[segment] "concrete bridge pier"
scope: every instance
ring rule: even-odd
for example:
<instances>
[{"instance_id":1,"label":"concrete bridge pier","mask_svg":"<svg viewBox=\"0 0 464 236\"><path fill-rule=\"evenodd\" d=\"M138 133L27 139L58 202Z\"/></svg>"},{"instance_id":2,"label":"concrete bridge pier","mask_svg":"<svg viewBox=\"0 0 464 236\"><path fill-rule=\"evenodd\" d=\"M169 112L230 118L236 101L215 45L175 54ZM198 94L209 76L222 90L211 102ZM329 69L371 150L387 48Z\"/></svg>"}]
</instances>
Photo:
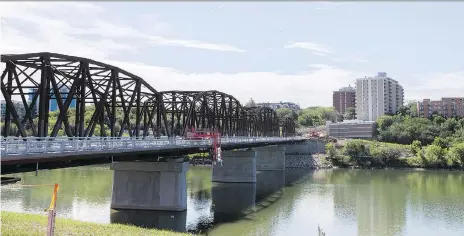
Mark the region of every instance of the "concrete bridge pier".
<instances>
[{"instance_id":1,"label":"concrete bridge pier","mask_svg":"<svg viewBox=\"0 0 464 236\"><path fill-rule=\"evenodd\" d=\"M212 180L213 182L232 183L256 183L256 152L253 150L237 150L233 151L223 151L222 156L223 161L222 165L218 163L214 167L213 165Z\"/></svg>"},{"instance_id":2,"label":"concrete bridge pier","mask_svg":"<svg viewBox=\"0 0 464 236\"><path fill-rule=\"evenodd\" d=\"M286 160L285 151L285 146L275 145L270 146L260 147L255 148L256 156L256 171L281 171L285 170L285 158Z\"/></svg>"},{"instance_id":3,"label":"concrete bridge pier","mask_svg":"<svg viewBox=\"0 0 464 236\"><path fill-rule=\"evenodd\" d=\"M187 209L187 198L186 175L189 166L188 162L183 162L183 159L175 160L171 159L166 162L113 162L110 169L114 170L112 199L111 208L116 209L149 210L184 211Z\"/></svg>"},{"instance_id":4,"label":"concrete bridge pier","mask_svg":"<svg viewBox=\"0 0 464 236\"><path fill-rule=\"evenodd\" d=\"M213 166L212 181L215 182L212 191L214 222L227 222L236 220L243 217L252 212L255 206L256 188L256 151L252 150L247 150L225 151L222 153L224 163Z\"/></svg>"},{"instance_id":5,"label":"concrete bridge pier","mask_svg":"<svg viewBox=\"0 0 464 236\"><path fill-rule=\"evenodd\" d=\"M268 146L255 148L256 156L256 173L257 177L256 192L256 198L257 202L258 202L278 191L284 187L285 181L285 162L286 158L285 153L285 146L279 145Z\"/></svg>"}]
</instances>

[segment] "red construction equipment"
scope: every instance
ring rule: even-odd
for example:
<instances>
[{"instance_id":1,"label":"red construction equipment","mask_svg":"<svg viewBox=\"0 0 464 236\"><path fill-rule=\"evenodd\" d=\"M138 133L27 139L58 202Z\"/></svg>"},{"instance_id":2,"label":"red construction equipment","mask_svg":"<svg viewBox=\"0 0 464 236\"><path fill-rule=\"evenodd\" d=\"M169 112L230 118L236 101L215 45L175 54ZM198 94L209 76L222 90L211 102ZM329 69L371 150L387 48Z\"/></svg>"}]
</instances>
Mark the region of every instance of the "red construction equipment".
<instances>
[{"instance_id":1,"label":"red construction equipment","mask_svg":"<svg viewBox=\"0 0 464 236\"><path fill-rule=\"evenodd\" d=\"M217 164L215 163L218 162L222 163L221 152L221 137L219 132L215 130L202 129L196 129L192 127L192 128L188 129L186 133L186 139L195 140L213 139L212 140L213 162L213 164Z\"/></svg>"}]
</instances>

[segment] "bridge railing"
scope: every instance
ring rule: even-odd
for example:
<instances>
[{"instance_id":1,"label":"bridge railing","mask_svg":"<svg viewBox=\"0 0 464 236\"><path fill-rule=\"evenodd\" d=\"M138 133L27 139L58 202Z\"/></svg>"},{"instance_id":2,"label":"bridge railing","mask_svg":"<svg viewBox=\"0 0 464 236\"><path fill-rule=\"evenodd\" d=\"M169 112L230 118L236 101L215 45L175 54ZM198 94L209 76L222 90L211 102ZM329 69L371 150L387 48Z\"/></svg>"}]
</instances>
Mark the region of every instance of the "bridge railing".
<instances>
[{"instance_id":1,"label":"bridge railing","mask_svg":"<svg viewBox=\"0 0 464 236\"><path fill-rule=\"evenodd\" d=\"M188 147L208 147L212 145L212 140L208 139L192 140L179 137L175 138L170 138L140 137L136 138L126 137L47 137L43 138L33 137L22 138L14 137L1 138L1 155L23 155L34 154L57 153L68 153L94 151L98 151L137 150L151 150L175 148ZM287 141L301 139L301 137L221 137L221 144L232 144Z\"/></svg>"}]
</instances>

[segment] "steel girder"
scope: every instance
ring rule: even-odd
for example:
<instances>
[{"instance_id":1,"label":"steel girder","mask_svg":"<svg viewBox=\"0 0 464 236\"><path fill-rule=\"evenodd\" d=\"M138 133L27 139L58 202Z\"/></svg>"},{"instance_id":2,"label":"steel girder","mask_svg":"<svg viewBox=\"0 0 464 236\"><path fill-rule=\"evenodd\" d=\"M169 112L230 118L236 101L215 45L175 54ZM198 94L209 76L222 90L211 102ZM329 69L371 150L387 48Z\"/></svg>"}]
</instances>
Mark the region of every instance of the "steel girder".
<instances>
[{"instance_id":1,"label":"steel girder","mask_svg":"<svg viewBox=\"0 0 464 236\"><path fill-rule=\"evenodd\" d=\"M1 88L6 104L4 126L2 130L3 136L35 136L40 137L57 136L61 130L62 135L73 137L106 136L118 137L125 134L132 137L149 136L183 136L187 128L215 129L223 135L234 136L287 136L295 134L293 120L279 121L276 114L272 109L264 107L243 107L237 99L230 95L217 91L170 91L158 92L140 77L116 67L89 59L53 53L43 53L2 55L1 60L6 65L1 77ZM18 107L13 101L13 97L20 97L25 113L24 117L19 116ZM57 117L50 117L50 100L56 103L58 113ZM12 132L13 124L16 129Z\"/></svg>"},{"instance_id":2,"label":"steel girder","mask_svg":"<svg viewBox=\"0 0 464 236\"><path fill-rule=\"evenodd\" d=\"M234 135L245 135L239 125L241 106L238 100L232 96L218 91L163 91L163 101L166 114L168 118L168 129L175 135L184 136L187 128L193 127L201 129L213 129L218 131L223 135L233 136Z\"/></svg>"},{"instance_id":3,"label":"steel girder","mask_svg":"<svg viewBox=\"0 0 464 236\"><path fill-rule=\"evenodd\" d=\"M93 136L96 126L100 128L99 136L122 136L125 132L131 136L145 136L151 133L157 136L164 131L163 122L164 108L158 92L141 78L128 72L113 66L84 58L52 53L33 53L35 54L2 55L1 62L6 63L6 67L1 76L2 90L6 104L5 122L3 134L11 135L10 129L12 121L17 126L18 130L17 136L27 136L26 129L30 130L30 135L41 137L56 136L61 128L67 136L78 137ZM20 96L27 114L22 119L17 116L18 112L12 102L12 96ZM50 123L49 111L51 99L56 102L59 114L55 122ZM37 119L35 122L31 111L37 109ZM71 113L69 109L72 102L75 106L75 112ZM32 102L28 102L26 96L32 96ZM93 109L88 109L89 105L93 105ZM31 93L28 89L34 89Z\"/></svg>"},{"instance_id":4,"label":"steel girder","mask_svg":"<svg viewBox=\"0 0 464 236\"><path fill-rule=\"evenodd\" d=\"M279 121L280 127L283 129L281 130L282 136L286 137L295 135L296 131L296 125L294 120L292 119L294 118L286 117Z\"/></svg>"}]
</instances>

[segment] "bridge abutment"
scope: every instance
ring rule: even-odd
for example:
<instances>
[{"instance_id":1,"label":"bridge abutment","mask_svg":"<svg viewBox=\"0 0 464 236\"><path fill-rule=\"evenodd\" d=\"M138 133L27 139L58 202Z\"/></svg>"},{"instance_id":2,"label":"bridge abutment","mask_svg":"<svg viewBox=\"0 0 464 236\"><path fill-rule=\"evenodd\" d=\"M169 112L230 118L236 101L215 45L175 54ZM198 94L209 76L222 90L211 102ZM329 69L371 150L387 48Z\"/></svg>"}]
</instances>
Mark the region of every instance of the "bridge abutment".
<instances>
[{"instance_id":1,"label":"bridge abutment","mask_svg":"<svg viewBox=\"0 0 464 236\"><path fill-rule=\"evenodd\" d=\"M187 209L187 198L186 175L189 166L188 162L176 162L174 160L167 162L113 162L110 169L114 170L112 199L111 208L114 209L154 210L179 211L183 211Z\"/></svg>"},{"instance_id":2,"label":"bridge abutment","mask_svg":"<svg viewBox=\"0 0 464 236\"><path fill-rule=\"evenodd\" d=\"M237 183L256 183L256 152L253 150L236 150L232 151L223 151L222 156L223 161L222 165L218 164L213 166L212 177L212 182Z\"/></svg>"},{"instance_id":3,"label":"bridge abutment","mask_svg":"<svg viewBox=\"0 0 464 236\"><path fill-rule=\"evenodd\" d=\"M318 160L314 159L314 154L321 153L325 153L325 146L326 142L321 140L307 140L304 142L297 143L290 145L286 145L285 151L286 157L285 164L286 168L317 168L319 164L318 165Z\"/></svg>"}]
</instances>

